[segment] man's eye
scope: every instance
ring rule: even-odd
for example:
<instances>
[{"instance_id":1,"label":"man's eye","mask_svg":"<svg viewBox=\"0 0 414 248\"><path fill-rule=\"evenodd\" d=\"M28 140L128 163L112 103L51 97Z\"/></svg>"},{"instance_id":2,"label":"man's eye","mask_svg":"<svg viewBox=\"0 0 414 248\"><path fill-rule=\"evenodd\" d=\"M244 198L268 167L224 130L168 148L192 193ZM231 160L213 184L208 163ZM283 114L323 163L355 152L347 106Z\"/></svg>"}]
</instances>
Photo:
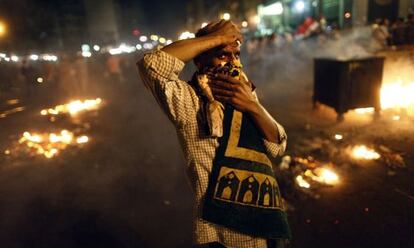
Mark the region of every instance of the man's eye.
<instances>
[{"instance_id":1,"label":"man's eye","mask_svg":"<svg viewBox=\"0 0 414 248\"><path fill-rule=\"evenodd\" d=\"M222 54L217 57L220 59L225 59L226 57L226 55Z\"/></svg>"}]
</instances>

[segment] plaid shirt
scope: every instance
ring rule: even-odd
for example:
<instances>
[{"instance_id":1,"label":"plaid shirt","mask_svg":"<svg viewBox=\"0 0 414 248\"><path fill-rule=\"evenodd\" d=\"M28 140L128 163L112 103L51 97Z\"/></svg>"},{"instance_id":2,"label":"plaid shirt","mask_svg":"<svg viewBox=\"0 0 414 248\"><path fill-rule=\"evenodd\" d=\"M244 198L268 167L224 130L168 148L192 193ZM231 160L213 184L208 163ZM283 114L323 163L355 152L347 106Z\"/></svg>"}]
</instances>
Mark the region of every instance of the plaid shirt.
<instances>
[{"instance_id":1,"label":"plaid shirt","mask_svg":"<svg viewBox=\"0 0 414 248\"><path fill-rule=\"evenodd\" d=\"M200 109L203 105L202 100L188 83L179 79L179 75L185 64L180 60L160 50L155 50L146 54L138 61L137 65L142 79L147 88L151 91L153 95L162 109L174 125L187 162L186 167L187 173L190 179L192 188L194 193L194 226L193 224L194 243L199 244L214 242L218 242L228 247L258 248L267 247L265 239L249 236L206 221L201 218L202 214L202 209L203 197L206 191L215 156L215 152L218 145L218 138L213 138L208 136L203 125L205 116ZM277 124L281 140L280 144L270 142L263 139L264 144L268 153L272 158L282 154L286 147L286 134L282 126Z\"/></svg>"}]
</instances>

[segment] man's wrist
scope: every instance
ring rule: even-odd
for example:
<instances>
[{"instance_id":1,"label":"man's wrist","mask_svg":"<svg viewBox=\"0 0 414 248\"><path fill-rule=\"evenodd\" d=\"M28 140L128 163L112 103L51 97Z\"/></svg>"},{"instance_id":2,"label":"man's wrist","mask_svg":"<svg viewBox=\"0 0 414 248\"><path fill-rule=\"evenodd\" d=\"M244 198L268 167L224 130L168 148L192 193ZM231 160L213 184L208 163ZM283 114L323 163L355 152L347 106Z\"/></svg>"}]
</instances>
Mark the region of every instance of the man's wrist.
<instances>
[{"instance_id":1,"label":"man's wrist","mask_svg":"<svg viewBox=\"0 0 414 248\"><path fill-rule=\"evenodd\" d=\"M252 102L249 106L247 110L248 114L249 114L254 117L255 116L260 115L261 110L261 106L259 102L257 101L252 101Z\"/></svg>"}]
</instances>

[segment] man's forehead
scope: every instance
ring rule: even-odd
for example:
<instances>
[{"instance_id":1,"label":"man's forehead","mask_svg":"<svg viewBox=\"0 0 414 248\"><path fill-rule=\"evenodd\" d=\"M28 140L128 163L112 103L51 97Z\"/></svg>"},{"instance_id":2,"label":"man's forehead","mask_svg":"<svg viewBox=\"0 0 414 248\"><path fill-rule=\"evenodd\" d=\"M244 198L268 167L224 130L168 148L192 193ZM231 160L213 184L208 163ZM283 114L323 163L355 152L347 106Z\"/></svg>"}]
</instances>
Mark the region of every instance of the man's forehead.
<instances>
[{"instance_id":1,"label":"man's forehead","mask_svg":"<svg viewBox=\"0 0 414 248\"><path fill-rule=\"evenodd\" d=\"M240 46L236 45L238 46L231 45L228 45L224 46L217 48L216 52L224 52L235 53L239 53L240 51Z\"/></svg>"}]
</instances>

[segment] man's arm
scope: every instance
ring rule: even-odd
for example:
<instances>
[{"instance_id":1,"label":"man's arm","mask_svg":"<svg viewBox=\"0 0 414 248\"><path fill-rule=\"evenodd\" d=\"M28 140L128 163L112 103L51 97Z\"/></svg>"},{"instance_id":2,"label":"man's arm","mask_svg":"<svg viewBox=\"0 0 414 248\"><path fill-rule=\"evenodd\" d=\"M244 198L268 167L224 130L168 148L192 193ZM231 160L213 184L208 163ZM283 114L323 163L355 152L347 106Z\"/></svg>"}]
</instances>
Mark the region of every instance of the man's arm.
<instances>
[{"instance_id":1,"label":"man's arm","mask_svg":"<svg viewBox=\"0 0 414 248\"><path fill-rule=\"evenodd\" d=\"M240 32L234 23L230 21L221 20L221 21L209 24L210 28L214 31L207 35L201 37L177 41L161 49L163 51L175 57L184 62L188 62L200 54L218 46L223 45L231 44L237 40L242 40Z\"/></svg>"}]
</instances>

